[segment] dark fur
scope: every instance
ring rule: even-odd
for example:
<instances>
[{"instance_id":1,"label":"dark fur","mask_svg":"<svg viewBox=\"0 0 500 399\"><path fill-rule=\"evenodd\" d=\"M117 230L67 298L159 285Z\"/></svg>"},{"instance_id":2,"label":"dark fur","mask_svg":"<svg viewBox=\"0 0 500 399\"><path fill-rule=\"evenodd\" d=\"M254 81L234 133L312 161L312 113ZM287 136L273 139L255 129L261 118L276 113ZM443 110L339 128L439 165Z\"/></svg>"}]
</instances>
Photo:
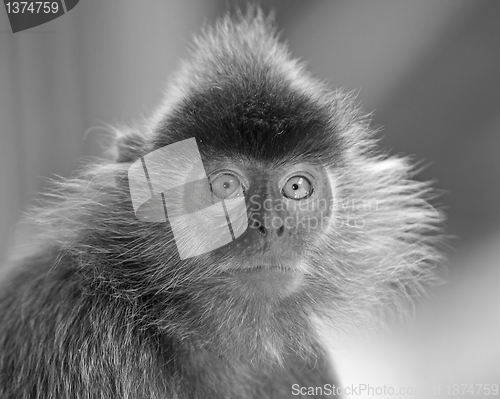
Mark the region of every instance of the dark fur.
<instances>
[{"instance_id":1,"label":"dark fur","mask_svg":"<svg viewBox=\"0 0 500 399\"><path fill-rule=\"evenodd\" d=\"M336 383L312 319L317 316L334 327L385 312L389 304L394 310L422 292L424 286L435 279L433 270L441 258L435 247L440 214L427 204L428 185L410 180L411 169L405 159L389 158L377 151L373 135L347 95L332 91L309 77L278 41L270 21L254 8L247 15L224 19L197 39L191 60L184 64L168 89L163 106L141 129L117 132L117 162L92 164L77 177L60 182L49 205L33 213L33 219L43 230L36 255L17 261L17 267L2 284L0 294L0 398L290 398L292 385L317 386ZM131 162L154 149L195 136L203 159L244 159L275 166L291 160L323 164L335 185L339 201L369 199L377 208L339 206L327 232L311 241L304 261L310 271L302 291L287 300L271 302L243 295L220 275L222 265L227 265L232 255L223 249L182 261L178 259L168 223L143 223L135 218L125 175ZM360 230L334 222L361 217L366 225Z\"/></svg>"}]
</instances>

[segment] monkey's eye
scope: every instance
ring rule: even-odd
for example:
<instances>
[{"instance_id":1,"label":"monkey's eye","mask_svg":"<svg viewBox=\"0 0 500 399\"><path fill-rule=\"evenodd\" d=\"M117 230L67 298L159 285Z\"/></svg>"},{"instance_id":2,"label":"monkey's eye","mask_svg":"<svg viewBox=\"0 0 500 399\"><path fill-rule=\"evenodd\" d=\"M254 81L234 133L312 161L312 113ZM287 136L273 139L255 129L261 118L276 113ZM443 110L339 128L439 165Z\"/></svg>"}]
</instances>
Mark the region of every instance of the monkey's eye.
<instances>
[{"instance_id":1,"label":"monkey's eye","mask_svg":"<svg viewBox=\"0 0 500 399\"><path fill-rule=\"evenodd\" d=\"M312 194L313 189L311 184L309 180L303 176L294 176L289 179L282 188L282 192L284 196L291 199L298 200L304 199L308 197Z\"/></svg>"},{"instance_id":2,"label":"monkey's eye","mask_svg":"<svg viewBox=\"0 0 500 399\"><path fill-rule=\"evenodd\" d=\"M216 177L211 183L211 189L214 194L221 199L225 199L229 197L237 191L240 186L240 181L232 174L225 173Z\"/></svg>"}]
</instances>

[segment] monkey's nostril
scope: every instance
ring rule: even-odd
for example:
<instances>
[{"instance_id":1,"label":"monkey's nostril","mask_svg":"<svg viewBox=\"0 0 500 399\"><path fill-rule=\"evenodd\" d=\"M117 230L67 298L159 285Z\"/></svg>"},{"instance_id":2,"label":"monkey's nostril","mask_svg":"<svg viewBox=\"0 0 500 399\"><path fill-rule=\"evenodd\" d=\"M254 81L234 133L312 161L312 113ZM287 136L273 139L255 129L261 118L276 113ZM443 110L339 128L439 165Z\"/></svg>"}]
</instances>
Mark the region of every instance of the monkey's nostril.
<instances>
[{"instance_id":1,"label":"monkey's nostril","mask_svg":"<svg viewBox=\"0 0 500 399\"><path fill-rule=\"evenodd\" d=\"M278 237L282 237L284 234L284 225L281 226L276 230L277 234Z\"/></svg>"},{"instance_id":2,"label":"monkey's nostril","mask_svg":"<svg viewBox=\"0 0 500 399\"><path fill-rule=\"evenodd\" d=\"M267 232L266 228L264 226L260 225L257 229L259 233L263 236L266 236Z\"/></svg>"},{"instance_id":3,"label":"monkey's nostril","mask_svg":"<svg viewBox=\"0 0 500 399\"><path fill-rule=\"evenodd\" d=\"M257 220L253 220L250 225L250 227L257 230L262 236L266 236L267 235L267 231L265 227L262 224L262 223Z\"/></svg>"}]
</instances>

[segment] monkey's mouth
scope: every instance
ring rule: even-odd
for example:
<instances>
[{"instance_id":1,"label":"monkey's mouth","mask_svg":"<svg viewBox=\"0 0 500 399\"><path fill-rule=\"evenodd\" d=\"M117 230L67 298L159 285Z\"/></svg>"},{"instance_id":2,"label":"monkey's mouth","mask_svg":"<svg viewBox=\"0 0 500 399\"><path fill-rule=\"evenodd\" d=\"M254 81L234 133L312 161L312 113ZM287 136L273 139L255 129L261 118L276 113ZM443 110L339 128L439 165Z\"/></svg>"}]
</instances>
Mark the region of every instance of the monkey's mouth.
<instances>
[{"instance_id":1,"label":"monkey's mouth","mask_svg":"<svg viewBox=\"0 0 500 399\"><path fill-rule=\"evenodd\" d=\"M245 291L248 291L258 296L262 296L266 298L282 298L288 296L299 289L303 278L302 274L299 270L288 265L285 266L282 262L276 263L253 263L247 266L231 270L233 277Z\"/></svg>"},{"instance_id":2,"label":"monkey's mouth","mask_svg":"<svg viewBox=\"0 0 500 399\"><path fill-rule=\"evenodd\" d=\"M238 262L233 266L232 270L235 271L248 273L249 272L271 272L294 273L299 272L298 259L288 256L289 255L273 252L265 254L256 254Z\"/></svg>"},{"instance_id":3,"label":"monkey's mouth","mask_svg":"<svg viewBox=\"0 0 500 399\"><path fill-rule=\"evenodd\" d=\"M275 264L258 264L256 265L252 265L246 268L240 269L239 270L243 272L275 272L292 273L293 269L291 267Z\"/></svg>"}]
</instances>

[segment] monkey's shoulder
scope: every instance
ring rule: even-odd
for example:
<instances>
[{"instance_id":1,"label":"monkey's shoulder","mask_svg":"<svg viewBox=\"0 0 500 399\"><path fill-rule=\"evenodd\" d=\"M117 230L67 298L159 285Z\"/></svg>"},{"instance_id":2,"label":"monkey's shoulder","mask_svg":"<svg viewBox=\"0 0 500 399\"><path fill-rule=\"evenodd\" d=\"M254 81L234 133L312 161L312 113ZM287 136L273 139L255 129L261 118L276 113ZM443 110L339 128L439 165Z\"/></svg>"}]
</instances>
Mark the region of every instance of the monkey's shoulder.
<instances>
[{"instance_id":1,"label":"monkey's shoulder","mask_svg":"<svg viewBox=\"0 0 500 399\"><path fill-rule=\"evenodd\" d=\"M73 258L53 250L35 255L18 262L1 282L0 301L0 398L44 397L48 398L65 397L85 398L92 397L142 397L148 391L150 398L165 397L165 393L176 391L176 380L164 365L166 358L172 358L169 347L151 332L139 328L137 321L137 309L122 299L99 293L99 287L88 287L81 275ZM155 370L148 374L144 370Z\"/></svg>"}]
</instances>

